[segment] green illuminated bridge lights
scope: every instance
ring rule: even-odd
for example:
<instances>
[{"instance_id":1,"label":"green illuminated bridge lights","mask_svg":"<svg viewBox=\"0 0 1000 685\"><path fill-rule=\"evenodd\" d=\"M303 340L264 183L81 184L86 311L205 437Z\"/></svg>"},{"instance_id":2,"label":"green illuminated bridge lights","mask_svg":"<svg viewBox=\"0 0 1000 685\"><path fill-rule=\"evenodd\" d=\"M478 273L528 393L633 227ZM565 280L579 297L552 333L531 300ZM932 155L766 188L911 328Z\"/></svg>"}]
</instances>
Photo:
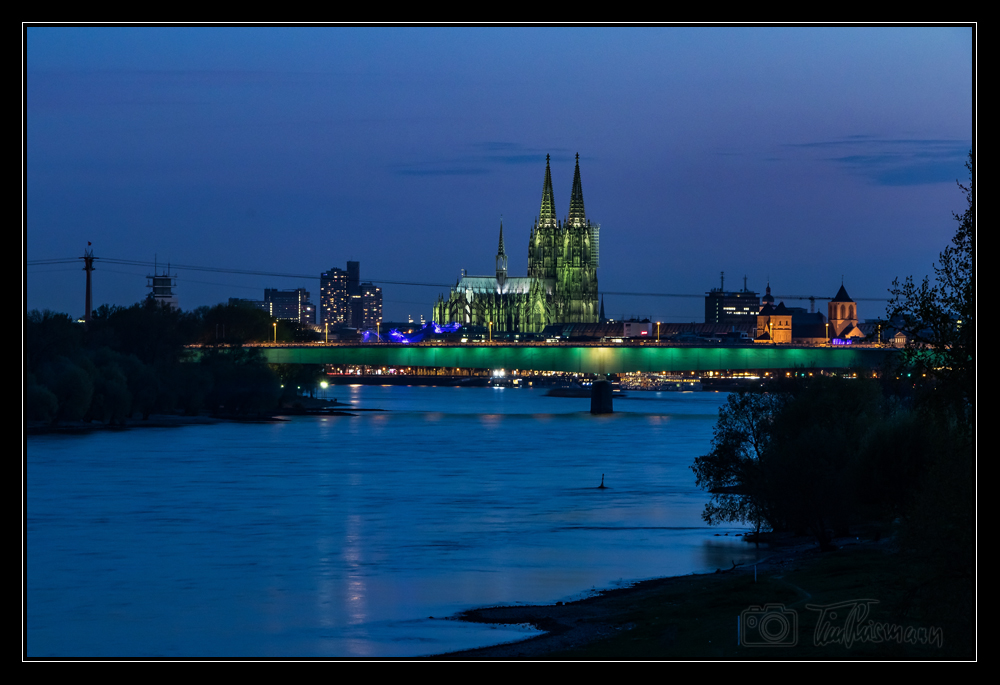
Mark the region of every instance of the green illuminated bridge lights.
<instances>
[{"instance_id":1,"label":"green illuminated bridge lights","mask_svg":"<svg viewBox=\"0 0 1000 685\"><path fill-rule=\"evenodd\" d=\"M327 364L381 367L434 367L530 370L596 374L636 372L664 372L757 371L809 369L879 369L895 350L891 348L868 346L825 347L782 345L711 346L682 345L510 344L410 344L376 343L372 344L334 344L260 345L267 362L274 364Z\"/></svg>"}]
</instances>

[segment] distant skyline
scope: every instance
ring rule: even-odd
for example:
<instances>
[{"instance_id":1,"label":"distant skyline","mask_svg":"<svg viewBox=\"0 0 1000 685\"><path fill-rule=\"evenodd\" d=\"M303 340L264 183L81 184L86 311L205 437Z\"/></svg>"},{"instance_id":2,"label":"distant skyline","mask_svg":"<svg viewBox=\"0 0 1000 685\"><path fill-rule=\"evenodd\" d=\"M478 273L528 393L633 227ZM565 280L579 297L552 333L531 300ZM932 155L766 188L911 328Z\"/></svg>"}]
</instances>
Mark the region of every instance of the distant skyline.
<instances>
[{"instance_id":1,"label":"distant skyline","mask_svg":"<svg viewBox=\"0 0 1000 685\"><path fill-rule=\"evenodd\" d=\"M501 214L511 276L526 273L528 232L538 212L547 153L560 219L568 212L574 154L579 153L587 217L602 226L599 291L704 295L725 271L727 288L763 291L769 279L775 296L833 297L842 283L854 298L885 298L894 277L924 277L955 231L951 212L960 210L974 123L973 29L969 27L668 27L614 28L74 27L35 26L24 29L24 243L26 307L83 314L83 264L33 265L31 261L77 257L94 243L94 304L132 304L145 296L148 269L100 259L219 268L216 272L177 269L177 299L184 310L236 297L261 299L264 288L307 288L318 306L320 272L359 260L362 279L383 286L385 320L429 318L432 302L448 288L390 284L398 282L453 284L461 272L492 274ZM605 296L607 316L702 322L705 303L698 297ZM860 319L880 317L884 302L860 302ZM309 276L299 278L230 273L237 270Z\"/></svg>"}]
</instances>

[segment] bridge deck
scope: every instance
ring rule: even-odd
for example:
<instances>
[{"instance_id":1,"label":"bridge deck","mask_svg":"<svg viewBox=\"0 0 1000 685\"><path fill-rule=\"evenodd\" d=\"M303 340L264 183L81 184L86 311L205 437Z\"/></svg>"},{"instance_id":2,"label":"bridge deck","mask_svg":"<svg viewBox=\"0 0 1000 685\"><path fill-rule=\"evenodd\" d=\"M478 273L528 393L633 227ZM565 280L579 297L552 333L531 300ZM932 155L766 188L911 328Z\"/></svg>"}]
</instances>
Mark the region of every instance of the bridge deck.
<instances>
[{"instance_id":1,"label":"bridge deck","mask_svg":"<svg viewBox=\"0 0 1000 685\"><path fill-rule=\"evenodd\" d=\"M747 371L755 370L879 368L893 349L872 347L836 347L756 346L581 345L467 344L458 345L344 344L260 346L269 363L361 365L376 367L396 367L409 366L430 367L508 369L589 373Z\"/></svg>"}]
</instances>

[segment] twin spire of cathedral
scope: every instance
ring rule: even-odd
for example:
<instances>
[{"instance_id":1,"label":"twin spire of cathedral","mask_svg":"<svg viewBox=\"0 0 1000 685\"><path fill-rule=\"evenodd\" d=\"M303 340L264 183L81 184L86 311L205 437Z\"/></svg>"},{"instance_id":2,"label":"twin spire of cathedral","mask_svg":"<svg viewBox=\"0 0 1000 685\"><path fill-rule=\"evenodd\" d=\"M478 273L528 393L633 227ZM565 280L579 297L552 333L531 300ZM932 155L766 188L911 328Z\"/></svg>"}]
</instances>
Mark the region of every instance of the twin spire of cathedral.
<instances>
[{"instance_id":1,"label":"twin spire of cathedral","mask_svg":"<svg viewBox=\"0 0 1000 685\"><path fill-rule=\"evenodd\" d=\"M580 226L586 223L579 163L579 155L577 152L576 157L576 164L571 195L568 223L574 226Z\"/></svg>"},{"instance_id":2,"label":"twin spire of cathedral","mask_svg":"<svg viewBox=\"0 0 1000 685\"><path fill-rule=\"evenodd\" d=\"M546 155L546 166L539 220L539 226L555 226L557 222L550 168L550 156Z\"/></svg>"},{"instance_id":3,"label":"twin spire of cathedral","mask_svg":"<svg viewBox=\"0 0 1000 685\"><path fill-rule=\"evenodd\" d=\"M545 175L541 205L538 223L539 227L556 227L558 223L556 214L553 187L551 178L550 156L547 154ZM573 184L571 194L569 214L567 223L574 226L581 226L586 224L586 220L579 163L579 155L577 152Z\"/></svg>"}]
</instances>

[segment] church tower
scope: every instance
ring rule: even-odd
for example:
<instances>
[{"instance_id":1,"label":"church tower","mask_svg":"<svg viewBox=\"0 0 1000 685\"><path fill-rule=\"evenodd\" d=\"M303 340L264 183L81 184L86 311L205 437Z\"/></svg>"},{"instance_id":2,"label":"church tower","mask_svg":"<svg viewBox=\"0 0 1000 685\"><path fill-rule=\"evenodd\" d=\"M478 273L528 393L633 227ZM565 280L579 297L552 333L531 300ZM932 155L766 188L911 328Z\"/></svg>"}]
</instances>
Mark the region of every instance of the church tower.
<instances>
[{"instance_id":1,"label":"church tower","mask_svg":"<svg viewBox=\"0 0 1000 685\"><path fill-rule=\"evenodd\" d=\"M586 219L578 154L577 155L568 217L561 227L557 249L557 266L555 298L557 320L563 322L596 323L599 319L599 308L597 296L596 260L597 254L595 242L599 228Z\"/></svg>"},{"instance_id":2,"label":"church tower","mask_svg":"<svg viewBox=\"0 0 1000 685\"><path fill-rule=\"evenodd\" d=\"M550 155L547 156L542 198L539 216L531 231L529 241L528 266L528 277L547 279L556 279L558 237L562 228L556 218L555 206L550 167Z\"/></svg>"},{"instance_id":3,"label":"church tower","mask_svg":"<svg viewBox=\"0 0 1000 685\"><path fill-rule=\"evenodd\" d=\"M828 303L828 317L830 338L847 337L856 328L858 323L856 302L849 297L843 283L834 299Z\"/></svg>"}]
</instances>

